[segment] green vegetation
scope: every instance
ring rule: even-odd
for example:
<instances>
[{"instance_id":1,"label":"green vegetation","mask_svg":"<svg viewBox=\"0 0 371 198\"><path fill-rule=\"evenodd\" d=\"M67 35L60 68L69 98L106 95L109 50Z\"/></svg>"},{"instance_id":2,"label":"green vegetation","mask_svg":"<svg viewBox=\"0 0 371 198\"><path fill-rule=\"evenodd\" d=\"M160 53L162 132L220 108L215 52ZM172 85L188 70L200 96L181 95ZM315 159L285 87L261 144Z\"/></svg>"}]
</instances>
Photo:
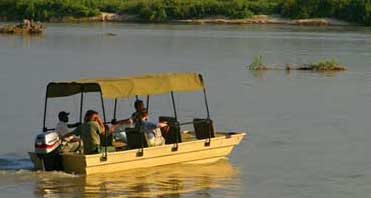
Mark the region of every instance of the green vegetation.
<instances>
[{"instance_id":1,"label":"green vegetation","mask_svg":"<svg viewBox=\"0 0 371 198\"><path fill-rule=\"evenodd\" d=\"M69 16L78 17L86 17L98 15L100 10L97 7L94 0L82 0L78 1L70 0L0 0L0 16L9 20L20 20L25 18L43 21L49 20L53 18L60 18Z\"/></svg>"},{"instance_id":2,"label":"green vegetation","mask_svg":"<svg viewBox=\"0 0 371 198\"><path fill-rule=\"evenodd\" d=\"M250 70L267 70L268 68L264 65L263 60L263 56L259 55L260 56L256 56L253 61L248 67Z\"/></svg>"},{"instance_id":3,"label":"green vegetation","mask_svg":"<svg viewBox=\"0 0 371 198\"><path fill-rule=\"evenodd\" d=\"M278 0L0 0L0 18L5 18L9 20L20 20L24 18L30 18L35 20L46 21L54 18L73 17L78 18L96 16L101 12L107 12L137 15L140 20L147 21L164 21L176 19L204 18L214 16L224 16L230 18L246 18L256 14L269 14L275 11L278 6Z\"/></svg>"},{"instance_id":4,"label":"green vegetation","mask_svg":"<svg viewBox=\"0 0 371 198\"><path fill-rule=\"evenodd\" d=\"M117 34L109 32L104 34L107 36L117 36Z\"/></svg>"},{"instance_id":5,"label":"green vegetation","mask_svg":"<svg viewBox=\"0 0 371 198\"><path fill-rule=\"evenodd\" d=\"M60 19L66 17L71 17L78 18L96 16L101 12L106 12L135 15L142 21L165 21L177 19L188 19L203 18L217 16L223 16L229 18L246 18L258 14L279 14L284 17L295 18L308 18L329 17L336 18L367 25L371 25L371 0L0 0L0 19L15 20L19 20L26 18L43 21L48 21L52 19Z\"/></svg>"},{"instance_id":6,"label":"green vegetation","mask_svg":"<svg viewBox=\"0 0 371 198\"><path fill-rule=\"evenodd\" d=\"M311 63L297 68L297 70L302 70L317 71L321 72L322 71L342 71L346 70L346 68L338 63L338 62L334 57L333 59L327 60L326 59Z\"/></svg>"},{"instance_id":7,"label":"green vegetation","mask_svg":"<svg viewBox=\"0 0 371 198\"><path fill-rule=\"evenodd\" d=\"M274 70L287 70L285 71L293 70L312 71L317 72L338 71L345 71L346 67L339 64L337 60L335 58L331 59L324 59L317 62L313 62L309 64L304 64L300 66L296 66L289 64L286 65L286 68L282 67L277 67L267 66L265 63L264 65L263 56L259 55L254 58L251 64L248 65L248 69L251 70L257 71Z\"/></svg>"},{"instance_id":8,"label":"green vegetation","mask_svg":"<svg viewBox=\"0 0 371 198\"><path fill-rule=\"evenodd\" d=\"M292 18L309 18L328 17L340 19L351 22L355 22L361 24L367 25L371 25L371 0L309 0L284 0L281 4L279 9L282 16Z\"/></svg>"}]
</instances>

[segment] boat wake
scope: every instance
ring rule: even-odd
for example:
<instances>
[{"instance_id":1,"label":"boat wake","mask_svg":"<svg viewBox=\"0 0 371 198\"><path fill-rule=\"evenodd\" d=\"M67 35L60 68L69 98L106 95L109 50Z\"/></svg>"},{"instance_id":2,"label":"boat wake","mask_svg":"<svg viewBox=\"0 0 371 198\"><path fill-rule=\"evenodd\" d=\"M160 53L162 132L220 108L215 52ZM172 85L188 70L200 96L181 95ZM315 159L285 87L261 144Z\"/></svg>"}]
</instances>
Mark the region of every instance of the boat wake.
<instances>
[{"instance_id":1,"label":"boat wake","mask_svg":"<svg viewBox=\"0 0 371 198\"><path fill-rule=\"evenodd\" d=\"M28 157L24 156L20 156L16 154L6 154L4 155L0 155L0 170L31 170L33 169L33 165L31 161Z\"/></svg>"}]
</instances>

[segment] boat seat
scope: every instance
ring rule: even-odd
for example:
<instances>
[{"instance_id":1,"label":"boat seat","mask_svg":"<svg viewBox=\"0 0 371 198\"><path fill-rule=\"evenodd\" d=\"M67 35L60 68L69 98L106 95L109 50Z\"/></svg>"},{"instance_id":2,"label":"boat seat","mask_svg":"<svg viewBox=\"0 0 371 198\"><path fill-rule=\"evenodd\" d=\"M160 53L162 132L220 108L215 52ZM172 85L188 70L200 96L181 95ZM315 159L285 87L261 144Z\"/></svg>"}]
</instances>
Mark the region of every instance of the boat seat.
<instances>
[{"instance_id":1,"label":"boat seat","mask_svg":"<svg viewBox=\"0 0 371 198\"><path fill-rule=\"evenodd\" d=\"M161 133L165 140L165 144L169 144L180 143L182 142L182 140L179 123L180 122L176 121L175 117L164 116L160 116L159 118L159 122L167 122L169 125L169 131L165 131L164 129L161 129Z\"/></svg>"},{"instance_id":2,"label":"boat seat","mask_svg":"<svg viewBox=\"0 0 371 198\"><path fill-rule=\"evenodd\" d=\"M215 137L215 133L213 123L213 121L209 119L203 119L195 118L193 121L194 128L195 130L195 134L197 139L204 139L211 138Z\"/></svg>"},{"instance_id":3,"label":"boat seat","mask_svg":"<svg viewBox=\"0 0 371 198\"><path fill-rule=\"evenodd\" d=\"M143 147L148 147L148 142L147 138L146 133L143 132L141 133L138 128L126 128L125 130L127 138L127 148L129 149L133 149L142 148L142 143L143 145Z\"/></svg>"}]
</instances>

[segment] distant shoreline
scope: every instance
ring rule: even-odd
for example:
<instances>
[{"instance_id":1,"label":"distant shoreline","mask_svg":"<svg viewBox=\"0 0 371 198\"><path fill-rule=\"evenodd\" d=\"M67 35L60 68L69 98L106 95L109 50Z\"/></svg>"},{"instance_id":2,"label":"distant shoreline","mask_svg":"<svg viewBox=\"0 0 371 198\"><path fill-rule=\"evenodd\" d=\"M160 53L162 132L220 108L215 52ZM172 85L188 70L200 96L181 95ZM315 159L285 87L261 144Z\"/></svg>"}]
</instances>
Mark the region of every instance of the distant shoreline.
<instances>
[{"instance_id":1,"label":"distant shoreline","mask_svg":"<svg viewBox=\"0 0 371 198\"><path fill-rule=\"evenodd\" d=\"M371 26L371 2L367 1L345 0L340 2L337 0L315 1L301 0L261 0L257 1L251 0L209 0L205 1L201 0L171 0L167 1L159 0L129 0L131 1L113 0L61 1L51 0L14 0L10 1L0 1L0 21L29 19L30 20L45 22L92 22L107 21L112 22L135 23L169 24L173 23L200 24L230 24L234 25L253 24L272 24L320 26L340 26L348 25Z\"/></svg>"},{"instance_id":2,"label":"distant shoreline","mask_svg":"<svg viewBox=\"0 0 371 198\"><path fill-rule=\"evenodd\" d=\"M180 20L174 21L179 23L202 24L219 24L242 25L257 24L280 25L287 25L310 26L348 26L355 25L347 22L334 19L324 18L301 19L296 19L294 20L282 18L275 18L269 17L265 15L256 15L251 18L241 19L226 19L222 18L206 19L196 19Z\"/></svg>"},{"instance_id":3,"label":"distant shoreline","mask_svg":"<svg viewBox=\"0 0 371 198\"><path fill-rule=\"evenodd\" d=\"M72 17L53 18L47 22L66 23L79 23L102 22L107 22L130 23L141 23L164 24L195 24L199 25L206 24L238 25L260 24L275 25L287 25L310 26L349 26L360 25L340 20L331 18L322 18L300 19L291 19L272 16L264 15L255 15L249 18L241 19L229 19L222 16L218 16L206 18L198 19L171 20L167 21L147 21L141 20L138 16L134 15L121 15L113 13L108 13L102 12L99 16L89 17L76 18ZM0 22L10 22L5 20L4 20L0 17Z\"/></svg>"}]
</instances>

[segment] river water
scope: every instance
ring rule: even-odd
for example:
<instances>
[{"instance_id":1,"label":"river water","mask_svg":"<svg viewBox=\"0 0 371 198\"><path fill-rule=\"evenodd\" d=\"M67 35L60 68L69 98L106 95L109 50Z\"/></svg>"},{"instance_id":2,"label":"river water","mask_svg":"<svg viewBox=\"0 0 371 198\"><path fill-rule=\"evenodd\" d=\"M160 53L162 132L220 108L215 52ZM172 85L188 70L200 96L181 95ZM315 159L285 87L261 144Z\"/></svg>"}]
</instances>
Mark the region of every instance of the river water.
<instances>
[{"instance_id":1,"label":"river water","mask_svg":"<svg viewBox=\"0 0 371 198\"><path fill-rule=\"evenodd\" d=\"M45 35L38 37L0 35L0 131L2 135L0 142L0 197L250 197L259 198L274 197L278 198L297 197L367 197L371 191L371 120L371 29L362 27L313 27L281 26L167 25L135 24L99 24L47 24ZM41 130L45 90L48 82L107 76L124 76L138 74L171 71L192 71L202 73L207 84L211 115L218 129L224 131L244 130L249 134L227 159L214 164L197 166L177 165L84 177L57 172L44 173L32 171L32 165L26 153L33 150L34 137ZM257 55L262 55L266 64L282 68L287 64L302 64L325 58L336 58L349 69L345 72L331 73L319 73L277 70L262 72L250 72L246 67ZM201 93L180 93L175 95L178 111L183 120L205 115ZM64 110L71 112L71 121L78 119L79 97L73 97L69 99L52 100L47 113L47 127L55 127L57 111ZM151 117L171 113L171 104L168 96L151 97ZM123 118L131 113L133 99L119 102L119 116ZM93 93L86 100L87 108L99 108L99 101ZM112 101L107 101L107 119L111 119Z\"/></svg>"}]
</instances>

